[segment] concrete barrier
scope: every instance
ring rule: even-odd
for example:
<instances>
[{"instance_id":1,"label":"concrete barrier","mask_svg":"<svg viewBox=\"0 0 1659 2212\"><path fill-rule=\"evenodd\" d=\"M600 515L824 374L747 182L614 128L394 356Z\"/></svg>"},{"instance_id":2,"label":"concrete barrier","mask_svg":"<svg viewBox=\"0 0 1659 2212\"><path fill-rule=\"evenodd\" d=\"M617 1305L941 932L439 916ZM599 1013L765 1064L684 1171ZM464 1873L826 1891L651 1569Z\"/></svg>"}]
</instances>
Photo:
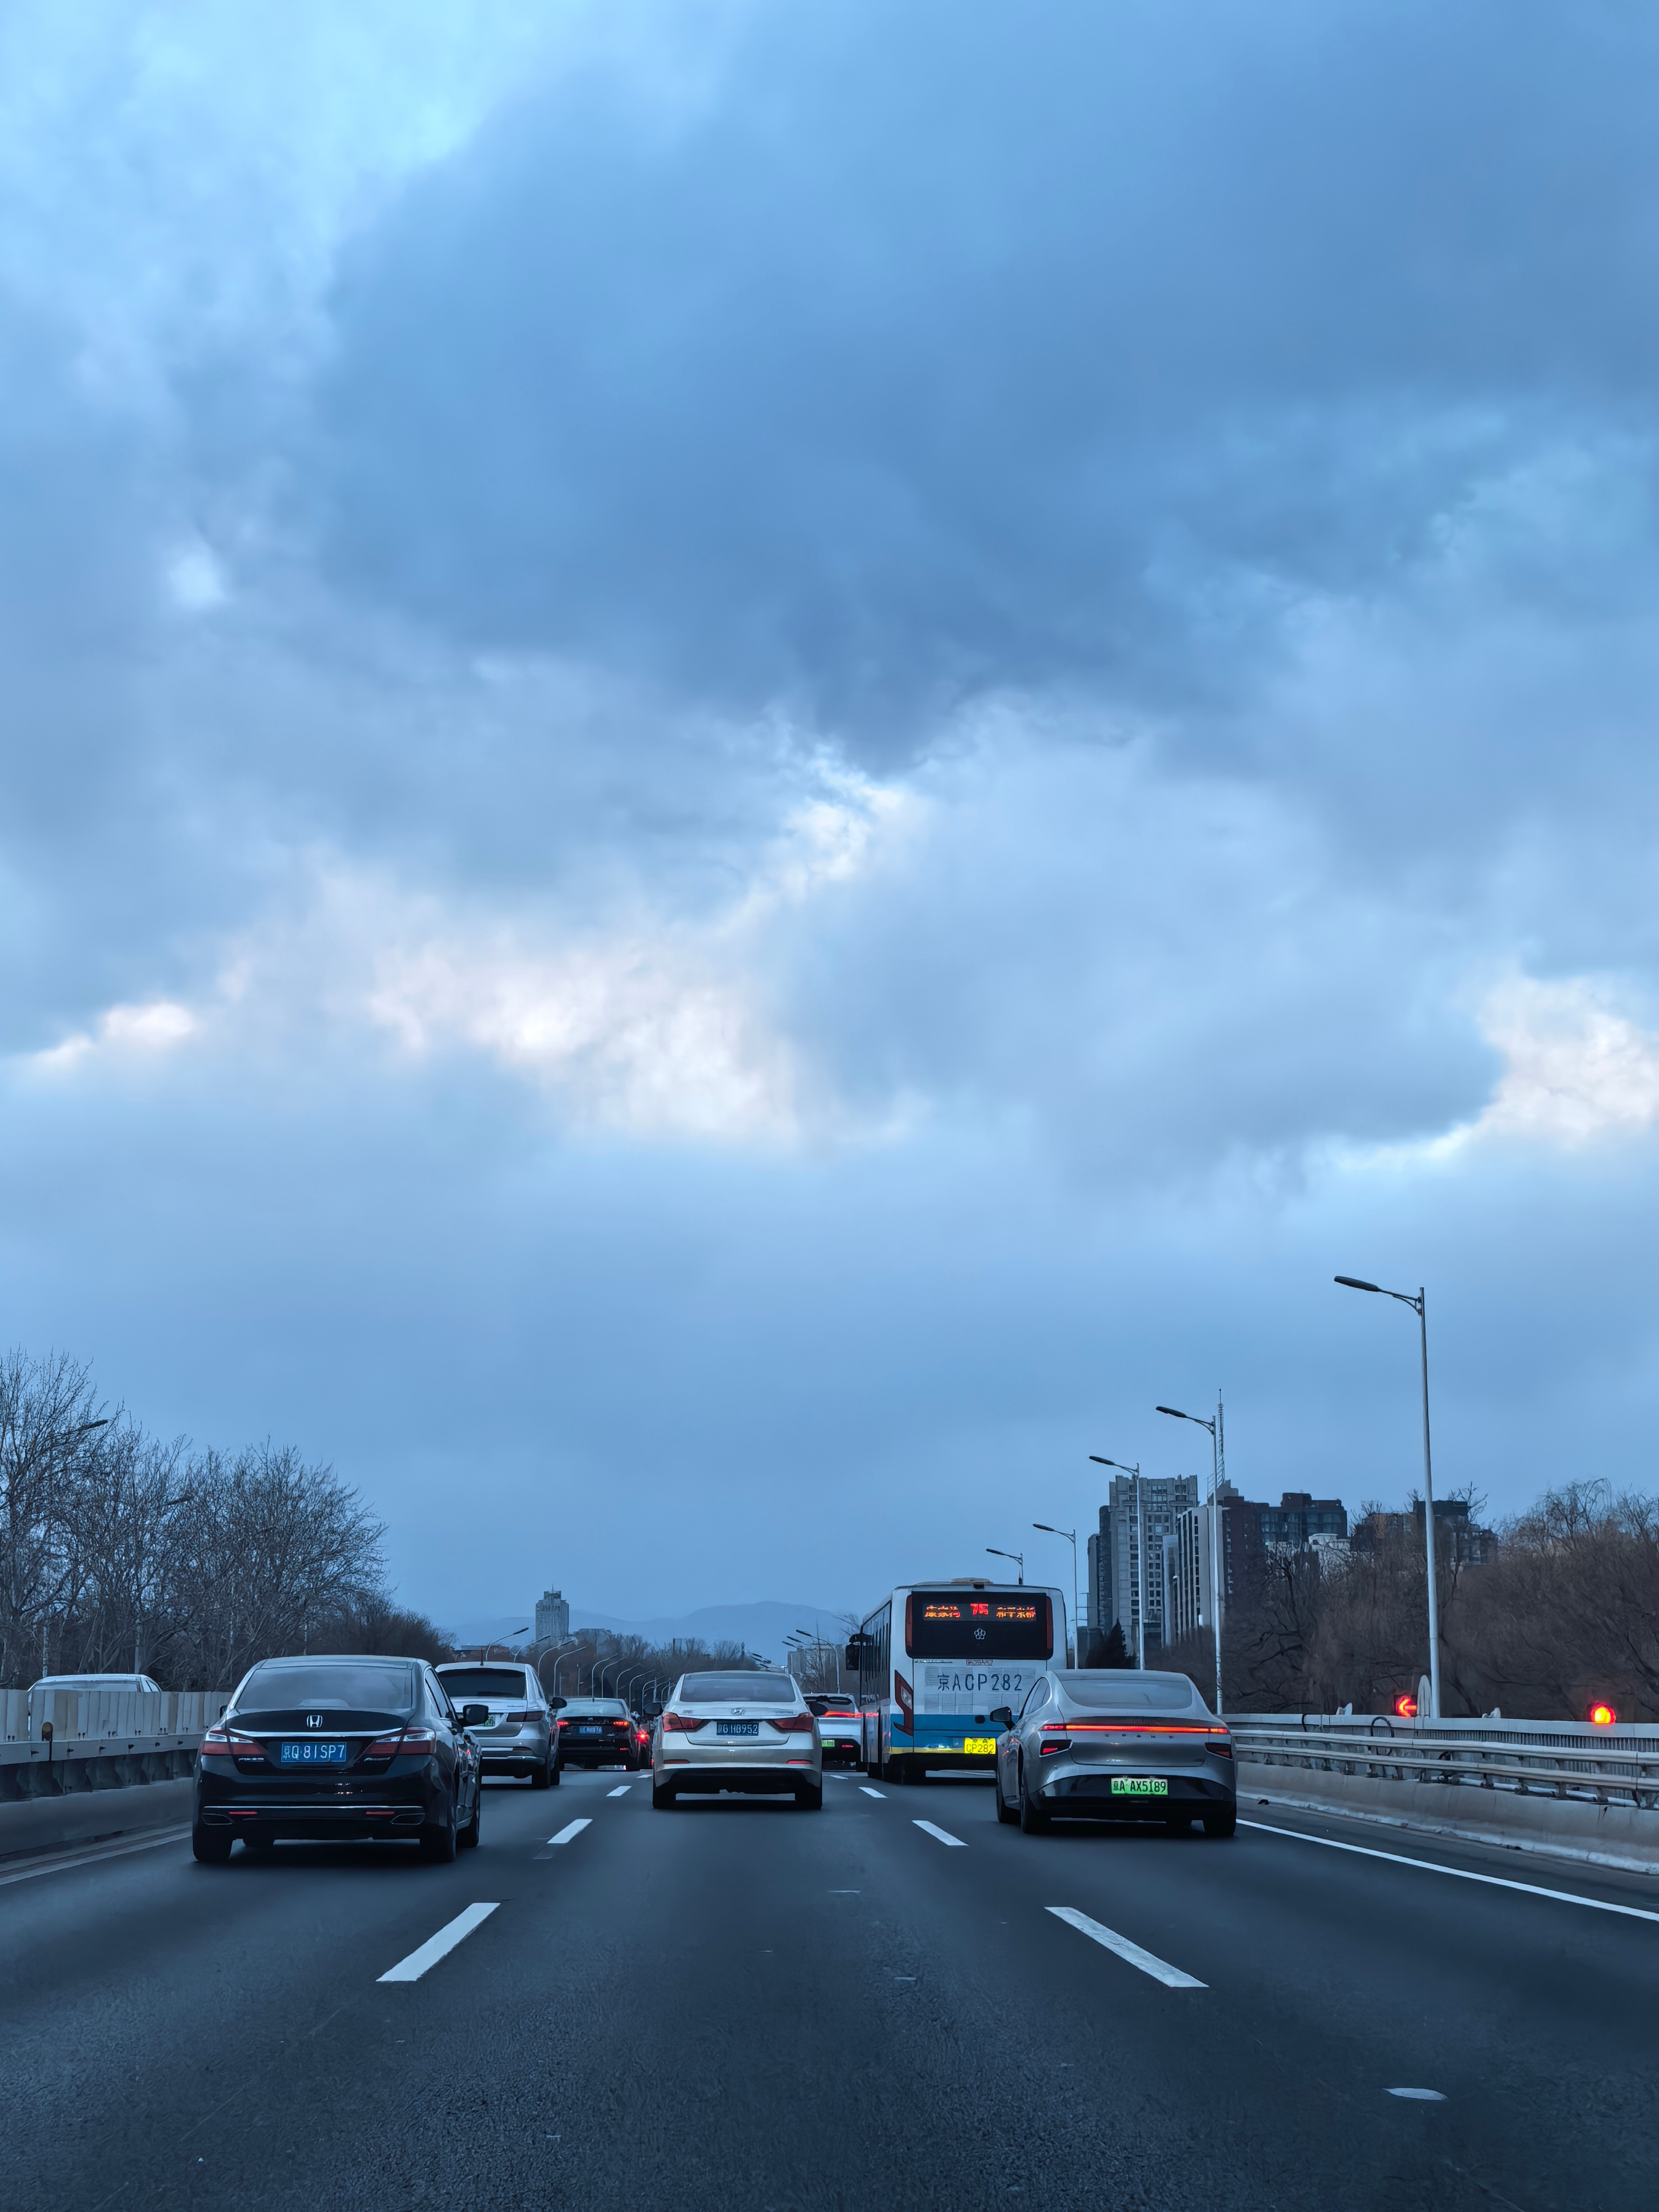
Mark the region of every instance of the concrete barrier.
<instances>
[{"instance_id":1,"label":"concrete barrier","mask_svg":"<svg viewBox=\"0 0 1659 2212\"><path fill-rule=\"evenodd\" d=\"M160 1830L185 1827L191 1820L193 1783L178 1778L141 1789L93 1791L0 1805L0 1869L9 1863L100 1844L140 1839Z\"/></svg>"},{"instance_id":2,"label":"concrete barrier","mask_svg":"<svg viewBox=\"0 0 1659 2212\"><path fill-rule=\"evenodd\" d=\"M43 1693L32 1711L27 1692L0 1691L0 1806L151 1784L163 1784L191 1777L203 1734L225 1711L231 1692L146 1692L58 1690Z\"/></svg>"}]
</instances>

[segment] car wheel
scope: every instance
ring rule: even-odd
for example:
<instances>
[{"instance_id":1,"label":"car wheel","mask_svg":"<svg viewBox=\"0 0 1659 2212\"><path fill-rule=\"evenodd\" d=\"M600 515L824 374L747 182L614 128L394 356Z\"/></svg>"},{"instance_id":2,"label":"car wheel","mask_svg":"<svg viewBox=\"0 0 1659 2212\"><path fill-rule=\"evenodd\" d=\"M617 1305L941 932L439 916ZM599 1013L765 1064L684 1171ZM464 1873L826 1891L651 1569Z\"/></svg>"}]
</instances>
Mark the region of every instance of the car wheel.
<instances>
[{"instance_id":1,"label":"car wheel","mask_svg":"<svg viewBox=\"0 0 1659 2212\"><path fill-rule=\"evenodd\" d=\"M1050 1824L1048 1810L1032 1798L1027 1780L1023 1761L1020 1771L1020 1785L1019 1824L1023 1832L1029 1835L1045 1832Z\"/></svg>"},{"instance_id":2,"label":"car wheel","mask_svg":"<svg viewBox=\"0 0 1659 2212\"><path fill-rule=\"evenodd\" d=\"M1019 1825L1019 1814L1007 1806L1004 1799L1000 1773L994 1779L996 1804L996 1814L999 1823L1005 1825Z\"/></svg>"},{"instance_id":3,"label":"car wheel","mask_svg":"<svg viewBox=\"0 0 1659 2212\"><path fill-rule=\"evenodd\" d=\"M1232 1838L1236 1833L1237 1818L1236 1808L1219 1813L1203 1815L1203 1826L1206 1836L1223 1839Z\"/></svg>"},{"instance_id":4,"label":"car wheel","mask_svg":"<svg viewBox=\"0 0 1659 2212\"><path fill-rule=\"evenodd\" d=\"M481 1837L482 1789L481 1782L475 1787L473 1809L471 1820L458 1836L458 1847L464 1849L477 1848Z\"/></svg>"},{"instance_id":5,"label":"car wheel","mask_svg":"<svg viewBox=\"0 0 1659 2212\"><path fill-rule=\"evenodd\" d=\"M233 1838L228 1831L222 1832L193 1826L191 1834L192 1856L201 1863L223 1864L230 1858Z\"/></svg>"},{"instance_id":6,"label":"car wheel","mask_svg":"<svg viewBox=\"0 0 1659 2212\"><path fill-rule=\"evenodd\" d=\"M448 1819L441 1825L428 1824L422 1827L420 1836L420 1850L422 1857L430 1863L441 1864L453 1863L457 1848L457 1834L453 1807Z\"/></svg>"},{"instance_id":7,"label":"car wheel","mask_svg":"<svg viewBox=\"0 0 1659 2212\"><path fill-rule=\"evenodd\" d=\"M556 1777L550 1760L532 1767L529 1774L532 1790L544 1790L550 1787Z\"/></svg>"},{"instance_id":8,"label":"car wheel","mask_svg":"<svg viewBox=\"0 0 1659 2212\"><path fill-rule=\"evenodd\" d=\"M652 1790L652 1803L653 1809L674 1809L677 1801L677 1793L673 1788L658 1784L653 1781Z\"/></svg>"},{"instance_id":9,"label":"car wheel","mask_svg":"<svg viewBox=\"0 0 1659 2212\"><path fill-rule=\"evenodd\" d=\"M823 1803L823 1788L821 1782L816 1788L798 1789L793 1796L796 1807L800 1809L821 1810Z\"/></svg>"},{"instance_id":10,"label":"car wheel","mask_svg":"<svg viewBox=\"0 0 1659 2212\"><path fill-rule=\"evenodd\" d=\"M550 1785L556 1788L560 1785L562 1765L562 1762L556 1760L550 1763L549 1772Z\"/></svg>"}]
</instances>

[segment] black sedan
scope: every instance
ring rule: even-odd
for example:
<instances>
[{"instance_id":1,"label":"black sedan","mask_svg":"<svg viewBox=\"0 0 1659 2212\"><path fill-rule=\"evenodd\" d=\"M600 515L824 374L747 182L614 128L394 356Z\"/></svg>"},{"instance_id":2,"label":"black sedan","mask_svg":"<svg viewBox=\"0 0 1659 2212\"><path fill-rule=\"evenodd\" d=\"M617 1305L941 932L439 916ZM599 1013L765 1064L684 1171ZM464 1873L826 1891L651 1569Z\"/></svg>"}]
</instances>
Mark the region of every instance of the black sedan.
<instances>
[{"instance_id":1,"label":"black sedan","mask_svg":"<svg viewBox=\"0 0 1659 2212\"><path fill-rule=\"evenodd\" d=\"M264 1662L245 1678L222 1720L204 1736L195 1779L191 1849L198 1862L223 1863L239 1838L247 1850L264 1851L285 1838L313 1840L399 1839L418 1844L422 1856L444 1863L479 1840L482 1760L466 1724L487 1718L487 1709L468 1705L459 1715L430 1668L420 1661L362 1656L309 1656Z\"/></svg>"}]
</instances>

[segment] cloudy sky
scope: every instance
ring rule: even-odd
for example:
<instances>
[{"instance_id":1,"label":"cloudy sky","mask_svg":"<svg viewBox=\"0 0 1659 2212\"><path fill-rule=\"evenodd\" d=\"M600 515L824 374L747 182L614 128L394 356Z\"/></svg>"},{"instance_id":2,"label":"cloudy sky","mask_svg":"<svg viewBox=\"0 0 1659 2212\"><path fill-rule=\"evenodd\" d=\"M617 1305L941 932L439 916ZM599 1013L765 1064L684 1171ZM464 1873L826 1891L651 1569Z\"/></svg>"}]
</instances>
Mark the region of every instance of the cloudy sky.
<instances>
[{"instance_id":1,"label":"cloudy sky","mask_svg":"<svg viewBox=\"0 0 1659 2212\"><path fill-rule=\"evenodd\" d=\"M1439 1480L1475 1484L1498 1515L1571 1475L1651 1486L1659 1168L1659 143L1651 127L1659 17L1614 5L1057 4L1014 15L949 4L203 8L40 4L0 15L0 1334L93 1358L102 1387L168 1434L293 1440L362 1486L405 1595L443 1618L526 1603L548 1582L622 1615L776 1596L854 1607L905 1576L973 1571L994 1544L1069 1582L1069 1553L1028 1524L1092 1516L1091 1449L1170 1474L1205 1468L1208 1439L1152 1411L1224 1396L1234 1480L1396 1503L1419 1474L1413 1317L1331 1286L1338 1271L1429 1289Z\"/></svg>"}]
</instances>

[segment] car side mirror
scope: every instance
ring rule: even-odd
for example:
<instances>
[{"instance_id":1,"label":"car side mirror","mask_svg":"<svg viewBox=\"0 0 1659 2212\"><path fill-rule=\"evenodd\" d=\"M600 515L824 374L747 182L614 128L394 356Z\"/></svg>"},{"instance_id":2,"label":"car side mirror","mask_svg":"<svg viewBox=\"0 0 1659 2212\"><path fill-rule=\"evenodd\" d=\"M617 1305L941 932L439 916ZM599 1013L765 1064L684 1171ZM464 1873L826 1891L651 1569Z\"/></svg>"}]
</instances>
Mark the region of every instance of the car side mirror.
<instances>
[{"instance_id":1,"label":"car side mirror","mask_svg":"<svg viewBox=\"0 0 1659 2212\"><path fill-rule=\"evenodd\" d=\"M653 1721L661 1716L663 1709L662 1704L656 1702L648 1702L642 1706L643 1717L648 1721Z\"/></svg>"},{"instance_id":2,"label":"car side mirror","mask_svg":"<svg viewBox=\"0 0 1659 2212\"><path fill-rule=\"evenodd\" d=\"M1003 1729L1011 1729L1015 1723L1012 1709L1007 1706L1000 1706L991 1711L988 1717Z\"/></svg>"},{"instance_id":3,"label":"car side mirror","mask_svg":"<svg viewBox=\"0 0 1659 2212\"><path fill-rule=\"evenodd\" d=\"M461 1721L464 1728L488 1725L489 1719L489 1705L481 1704L467 1704L462 1708Z\"/></svg>"},{"instance_id":4,"label":"car side mirror","mask_svg":"<svg viewBox=\"0 0 1659 2212\"><path fill-rule=\"evenodd\" d=\"M568 1701L561 1696L555 1695L549 1701L549 1707L550 1711L556 1712L564 1708Z\"/></svg>"}]
</instances>

